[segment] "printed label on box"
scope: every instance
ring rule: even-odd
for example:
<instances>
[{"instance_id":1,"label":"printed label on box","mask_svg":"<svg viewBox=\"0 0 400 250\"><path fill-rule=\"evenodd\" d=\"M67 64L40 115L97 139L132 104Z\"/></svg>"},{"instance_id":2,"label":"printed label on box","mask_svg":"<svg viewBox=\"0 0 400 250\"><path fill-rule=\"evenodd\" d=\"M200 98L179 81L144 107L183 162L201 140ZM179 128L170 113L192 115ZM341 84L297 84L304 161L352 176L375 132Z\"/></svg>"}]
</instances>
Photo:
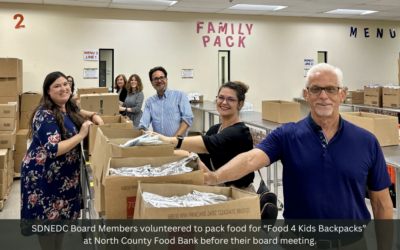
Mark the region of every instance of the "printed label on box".
<instances>
[{"instance_id":1,"label":"printed label on box","mask_svg":"<svg viewBox=\"0 0 400 250\"><path fill-rule=\"evenodd\" d=\"M136 196L132 196L134 197L129 197L125 198L127 199L127 219L133 219L134 212L136 200Z\"/></svg>"}]
</instances>

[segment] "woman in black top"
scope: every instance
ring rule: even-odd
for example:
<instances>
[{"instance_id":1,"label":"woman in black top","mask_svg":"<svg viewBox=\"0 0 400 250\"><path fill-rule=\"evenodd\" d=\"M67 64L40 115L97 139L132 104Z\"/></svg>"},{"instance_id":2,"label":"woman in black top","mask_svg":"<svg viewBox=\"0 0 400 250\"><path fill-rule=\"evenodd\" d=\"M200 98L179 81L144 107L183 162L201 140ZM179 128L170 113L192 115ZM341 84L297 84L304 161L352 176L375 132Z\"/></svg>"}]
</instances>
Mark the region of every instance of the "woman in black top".
<instances>
[{"instance_id":1,"label":"woman in black top","mask_svg":"<svg viewBox=\"0 0 400 250\"><path fill-rule=\"evenodd\" d=\"M126 86L128 82L126 77L122 73L115 78L114 90L115 88L116 90L116 91L119 95L119 104L120 106L124 103L127 96L127 91ZM120 111L121 116L122 115L126 115L124 111Z\"/></svg>"},{"instance_id":2,"label":"woman in black top","mask_svg":"<svg viewBox=\"0 0 400 250\"><path fill-rule=\"evenodd\" d=\"M198 153L200 158L208 168L212 171L216 170L227 163L232 159L238 155L253 149L253 143L249 128L239 119L239 111L243 106L245 99L245 94L249 87L245 84L241 82L227 82L219 90L216 100L217 109L222 118L222 123L213 126L207 131L206 135L202 136L187 137L183 139L180 148L183 150L176 151L176 154L183 155L187 155L191 152ZM231 182L225 182L225 186L234 186L249 191L256 192L252 183L254 178L254 173L251 173L239 179ZM163 140L172 141L176 147L179 141L176 137L167 137L154 133L159 135Z\"/></svg>"}]
</instances>

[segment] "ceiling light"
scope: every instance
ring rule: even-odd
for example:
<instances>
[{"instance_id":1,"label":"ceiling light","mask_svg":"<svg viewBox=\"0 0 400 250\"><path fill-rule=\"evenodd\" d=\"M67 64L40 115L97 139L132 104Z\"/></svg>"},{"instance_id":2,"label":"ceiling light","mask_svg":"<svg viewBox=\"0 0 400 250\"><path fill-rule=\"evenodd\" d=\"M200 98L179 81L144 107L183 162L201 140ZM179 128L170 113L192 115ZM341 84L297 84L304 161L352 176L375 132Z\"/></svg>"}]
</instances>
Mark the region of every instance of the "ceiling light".
<instances>
[{"instance_id":1,"label":"ceiling light","mask_svg":"<svg viewBox=\"0 0 400 250\"><path fill-rule=\"evenodd\" d=\"M237 4L227 9L245 10L262 10L271 11L275 11L289 7L287 6L279 6L265 5L261 5L243 4Z\"/></svg>"},{"instance_id":2,"label":"ceiling light","mask_svg":"<svg viewBox=\"0 0 400 250\"><path fill-rule=\"evenodd\" d=\"M325 12L323 13L334 14L352 15L364 15L378 12L379 11L366 10L362 10L344 9L336 9L338 10L334 10Z\"/></svg>"},{"instance_id":3,"label":"ceiling light","mask_svg":"<svg viewBox=\"0 0 400 250\"><path fill-rule=\"evenodd\" d=\"M178 1L160 0L112 0L113 3L120 3L131 4L148 5L156 5L171 6L178 2Z\"/></svg>"}]
</instances>

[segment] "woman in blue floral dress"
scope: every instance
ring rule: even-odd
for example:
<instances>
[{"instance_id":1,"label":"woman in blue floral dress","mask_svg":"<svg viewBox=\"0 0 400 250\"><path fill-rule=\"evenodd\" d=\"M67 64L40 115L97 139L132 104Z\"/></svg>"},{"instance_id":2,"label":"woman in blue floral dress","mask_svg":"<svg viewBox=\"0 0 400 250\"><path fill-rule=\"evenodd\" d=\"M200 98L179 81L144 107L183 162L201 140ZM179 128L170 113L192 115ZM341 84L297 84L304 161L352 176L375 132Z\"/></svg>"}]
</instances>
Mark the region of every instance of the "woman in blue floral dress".
<instances>
[{"instance_id":1,"label":"woman in blue floral dress","mask_svg":"<svg viewBox=\"0 0 400 250\"><path fill-rule=\"evenodd\" d=\"M42 98L31 119L32 126L29 131L29 135L32 136L32 142L21 164L21 204L22 234L27 236L32 234L32 229L29 225L28 221L36 223L52 223L56 220L67 219L77 219L80 215L80 171L81 155L80 142L86 137L91 121L85 122L85 118L92 118L94 124L103 124L101 118L94 113L78 109L75 103L71 98L71 90L64 74L60 72L53 72L48 75L44 81ZM42 236L38 236L43 250L44 244L52 243L47 236L44 243ZM50 248L56 249L62 245L49 245ZM54 240L58 237L53 235Z\"/></svg>"}]
</instances>

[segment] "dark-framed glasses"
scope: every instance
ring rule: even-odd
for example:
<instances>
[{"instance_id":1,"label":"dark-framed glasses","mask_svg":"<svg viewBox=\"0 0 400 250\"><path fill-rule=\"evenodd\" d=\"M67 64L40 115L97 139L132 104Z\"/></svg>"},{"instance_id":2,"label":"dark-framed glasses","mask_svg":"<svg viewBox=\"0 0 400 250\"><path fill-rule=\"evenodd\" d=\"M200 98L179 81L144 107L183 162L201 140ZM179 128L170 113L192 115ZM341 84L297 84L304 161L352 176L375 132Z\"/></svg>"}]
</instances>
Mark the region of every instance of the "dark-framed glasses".
<instances>
[{"instance_id":1,"label":"dark-framed glasses","mask_svg":"<svg viewBox=\"0 0 400 250\"><path fill-rule=\"evenodd\" d=\"M216 101L219 102L224 102L226 99L226 101L228 104L232 104L237 101L236 99L232 98L225 98L222 96L216 96Z\"/></svg>"},{"instance_id":2,"label":"dark-framed glasses","mask_svg":"<svg viewBox=\"0 0 400 250\"><path fill-rule=\"evenodd\" d=\"M152 81L154 82L163 81L167 79L166 77L155 77L157 78L153 78Z\"/></svg>"},{"instance_id":3,"label":"dark-framed glasses","mask_svg":"<svg viewBox=\"0 0 400 250\"><path fill-rule=\"evenodd\" d=\"M332 95L336 95L338 94L340 89L342 89L341 87L331 86L325 87L311 86L312 87L307 87L308 92L312 95L318 95L324 90L326 94Z\"/></svg>"}]
</instances>

